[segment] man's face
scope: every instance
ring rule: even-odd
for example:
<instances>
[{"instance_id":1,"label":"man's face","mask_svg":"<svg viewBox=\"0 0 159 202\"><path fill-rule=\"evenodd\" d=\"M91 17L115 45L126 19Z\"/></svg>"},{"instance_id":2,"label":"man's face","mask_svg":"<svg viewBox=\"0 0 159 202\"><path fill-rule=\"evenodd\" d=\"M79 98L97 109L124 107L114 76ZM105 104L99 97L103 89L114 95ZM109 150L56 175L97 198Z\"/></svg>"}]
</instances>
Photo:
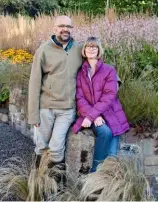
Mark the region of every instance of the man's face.
<instances>
[{"instance_id":1,"label":"man's face","mask_svg":"<svg viewBox=\"0 0 159 202\"><path fill-rule=\"evenodd\" d=\"M73 28L71 20L68 18L62 17L64 18L60 18L56 20L55 25L55 34L58 41L64 44L65 43L67 43L70 39L72 32L72 28Z\"/></svg>"}]
</instances>

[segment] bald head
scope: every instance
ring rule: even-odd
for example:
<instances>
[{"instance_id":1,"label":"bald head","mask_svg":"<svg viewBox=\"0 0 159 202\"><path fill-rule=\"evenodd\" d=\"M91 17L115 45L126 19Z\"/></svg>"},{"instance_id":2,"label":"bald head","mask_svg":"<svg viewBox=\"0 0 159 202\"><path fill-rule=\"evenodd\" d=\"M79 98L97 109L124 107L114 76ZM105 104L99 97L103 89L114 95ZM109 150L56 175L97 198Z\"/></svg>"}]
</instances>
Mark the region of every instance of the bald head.
<instances>
[{"instance_id":1,"label":"bald head","mask_svg":"<svg viewBox=\"0 0 159 202\"><path fill-rule=\"evenodd\" d=\"M64 24L61 22L66 22L70 25L72 25L72 21L68 16L62 15L63 16L58 16L55 18L54 25L56 26L60 24Z\"/></svg>"},{"instance_id":2,"label":"bald head","mask_svg":"<svg viewBox=\"0 0 159 202\"><path fill-rule=\"evenodd\" d=\"M65 44L70 40L71 35L73 26L72 27L72 22L70 18L68 16L62 15L63 16L58 16L55 18L54 27L55 34L57 39L60 43Z\"/></svg>"}]
</instances>

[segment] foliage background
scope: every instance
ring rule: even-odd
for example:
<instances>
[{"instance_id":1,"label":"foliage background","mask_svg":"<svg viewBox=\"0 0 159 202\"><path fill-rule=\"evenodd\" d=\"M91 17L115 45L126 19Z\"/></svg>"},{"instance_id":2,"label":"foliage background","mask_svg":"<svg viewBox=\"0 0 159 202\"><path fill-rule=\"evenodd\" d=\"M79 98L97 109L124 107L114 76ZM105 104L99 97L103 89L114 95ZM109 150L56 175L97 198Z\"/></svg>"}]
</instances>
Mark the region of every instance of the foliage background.
<instances>
[{"instance_id":1,"label":"foliage background","mask_svg":"<svg viewBox=\"0 0 159 202\"><path fill-rule=\"evenodd\" d=\"M19 13L23 15L28 15L32 17L34 17L40 14L46 14L48 15L52 13L53 14L55 10L58 10L58 12L68 12L68 10L79 10L84 12L87 13L95 15L100 14L104 14L105 12L105 8L115 8L118 14L129 13L134 13L143 12L141 13L149 12L151 15L156 14L157 16L157 0L121 0L97 0L81 0L79 1L73 0L23 0L0 0L0 12L5 14L11 14L15 16Z\"/></svg>"}]
</instances>

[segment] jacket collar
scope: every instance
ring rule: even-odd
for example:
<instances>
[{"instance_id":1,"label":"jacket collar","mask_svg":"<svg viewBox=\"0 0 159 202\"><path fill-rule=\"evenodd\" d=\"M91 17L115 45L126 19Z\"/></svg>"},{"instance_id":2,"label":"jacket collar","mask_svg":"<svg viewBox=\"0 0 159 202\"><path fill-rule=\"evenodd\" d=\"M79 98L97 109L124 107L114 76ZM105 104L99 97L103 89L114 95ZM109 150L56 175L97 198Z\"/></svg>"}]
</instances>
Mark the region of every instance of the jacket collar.
<instances>
[{"instance_id":1,"label":"jacket collar","mask_svg":"<svg viewBox=\"0 0 159 202\"><path fill-rule=\"evenodd\" d=\"M57 40L55 35L52 35L51 38L54 43L58 46L63 48L63 45L58 41ZM73 44L73 38L70 38L70 39L67 45L64 50L67 52L68 52L69 48L70 50Z\"/></svg>"},{"instance_id":2,"label":"jacket collar","mask_svg":"<svg viewBox=\"0 0 159 202\"><path fill-rule=\"evenodd\" d=\"M86 76L87 74L88 76L88 68L90 68L90 65L87 59L83 64L82 66L82 70ZM96 66L95 75L97 73L103 64L103 63L102 59L99 59Z\"/></svg>"}]
</instances>

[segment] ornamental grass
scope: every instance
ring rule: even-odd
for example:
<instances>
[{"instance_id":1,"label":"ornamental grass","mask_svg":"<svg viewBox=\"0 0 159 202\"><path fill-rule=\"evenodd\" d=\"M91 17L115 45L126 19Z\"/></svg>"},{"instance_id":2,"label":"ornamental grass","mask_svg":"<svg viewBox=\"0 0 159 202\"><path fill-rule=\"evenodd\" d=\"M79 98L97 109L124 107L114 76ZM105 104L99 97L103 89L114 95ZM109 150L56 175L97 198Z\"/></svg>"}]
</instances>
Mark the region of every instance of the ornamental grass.
<instances>
[{"instance_id":1,"label":"ornamental grass","mask_svg":"<svg viewBox=\"0 0 159 202\"><path fill-rule=\"evenodd\" d=\"M46 151L42 157L41 162L38 169L35 168L35 158L33 158L33 160L31 168L26 165L25 161L18 157L16 157L8 159L1 165L0 170L0 198L1 200L5 200L7 201L9 199L13 200L34 201L42 201L47 198L52 194L56 195L58 189L63 187L63 183L61 179L58 184L56 180L58 174L64 175L66 171L61 171L58 166L56 166L52 168L48 168L48 164L50 160L49 157L49 153Z\"/></svg>"},{"instance_id":2,"label":"ornamental grass","mask_svg":"<svg viewBox=\"0 0 159 202\"><path fill-rule=\"evenodd\" d=\"M88 175L80 193L80 199L84 201L88 200L103 201L150 201L154 200L153 196L151 195L149 183L143 173L137 169L137 161L129 161L121 160L114 158L109 158L105 159L103 163L98 167L97 171Z\"/></svg>"},{"instance_id":3,"label":"ornamental grass","mask_svg":"<svg viewBox=\"0 0 159 202\"><path fill-rule=\"evenodd\" d=\"M99 16L89 19L87 15L80 12L73 13L69 12L65 14L70 16L73 22L74 27L73 34L74 38L78 41L82 41L86 40L90 36L95 36L100 38L105 48L109 47L113 47L120 46L120 42L125 42L129 46L139 46L138 41L143 40L150 44L152 44L157 47L157 16L150 17L146 15L132 15L120 17L116 16L113 10L109 10L109 13L107 10L105 16ZM54 20L55 16L48 16L42 15L36 18L35 20L28 17L18 15L17 19L10 16L5 16L0 15L0 31L1 35L0 42L0 50L6 50L10 48L19 49L23 49L34 54L39 45L48 39L54 32ZM59 15L58 13L55 15Z\"/></svg>"}]
</instances>

